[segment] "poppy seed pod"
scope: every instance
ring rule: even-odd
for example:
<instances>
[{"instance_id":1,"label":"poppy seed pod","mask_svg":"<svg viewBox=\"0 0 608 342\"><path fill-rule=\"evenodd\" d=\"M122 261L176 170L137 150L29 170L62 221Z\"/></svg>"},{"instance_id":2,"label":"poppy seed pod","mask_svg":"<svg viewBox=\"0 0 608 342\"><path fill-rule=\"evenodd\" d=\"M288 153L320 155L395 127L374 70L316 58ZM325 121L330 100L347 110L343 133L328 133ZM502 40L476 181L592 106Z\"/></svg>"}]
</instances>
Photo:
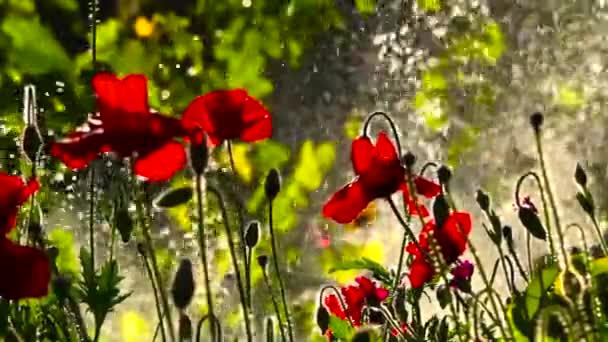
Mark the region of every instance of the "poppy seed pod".
<instances>
[{"instance_id":1,"label":"poppy seed pod","mask_svg":"<svg viewBox=\"0 0 608 342\"><path fill-rule=\"evenodd\" d=\"M209 153L207 143L207 138L205 134L197 133L193 139L192 143L190 147L190 158L191 166L194 171L197 175L203 174L208 164Z\"/></svg>"},{"instance_id":2,"label":"poppy seed pod","mask_svg":"<svg viewBox=\"0 0 608 342\"><path fill-rule=\"evenodd\" d=\"M450 169L445 165L441 165L437 170L437 176L440 183L445 185L449 183L451 179L452 175L452 173Z\"/></svg>"},{"instance_id":3,"label":"poppy seed pod","mask_svg":"<svg viewBox=\"0 0 608 342\"><path fill-rule=\"evenodd\" d=\"M587 183L587 176L585 171L580 164L581 163L577 163L576 166L575 173L574 177L577 184L584 188L586 187Z\"/></svg>"},{"instance_id":4,"label":"poppy seed pod","mask_svg":"<svg viewBox=\"0 0 608 342\"><path fill-rule=\"evenodd\" d=\"M543 114L539 112L534 112L530 117L530 123L536 132L540 131L541 126L542 126L544 119L544 118Z\"/></svg>"},{"instance_id":5,"label":"poppy seed pod","mask_svg":"<svg viewBox=\"0 0 608 342\"><path fill-rule=\"evenodd\" d=\"M268 256L266 255L259 255L257 258L258 265L264 270L265 270L268 263Z\"/></svg>"},{"instance_id":6,"label":"poppy seed pod","mask_svg":"<svg viewBox=\"0 0 608 342\"><path fill-rule=\"evenodd\" d=\"M416 161L416 156L411 152L409 151L405 153L402 158L403 162L407 169L411 170L414 165Z\"/></svg>"},{"instance_id":7,"label":"poppy seed pod","mask_svg":"<svg viewBox=\"0 0 608 342\"><path fill-rule=\"evenodd\" d=\"M192 269L192 262L188 259L182 259L175 276L171 291L174 303L180 310L185 309L190 303L194 293L195 287Z\"/></svg>"},{"instance_id":8,"label":"poppy seed pod","mask_svg":"<svg viewBox=\"0 0 608 342\"><path fill-rule=\"evenodd\" d=\"M480 189L476 191L476 200L480 207L483 211L488 211L490 207L490 198L485 192Z\"/></svg>"},{"instance_id":9,"label":"poppy seed pod","mask_svg":"<svg viewBox=\"0 0 608 342\"><path fill-rule=\"evenodd\" d=\"M266 178L265 185L265 192L266 196L270 201L274 200L280 191L281 187L281 179L278 170L273 168L269 172Z\"/></svg>"},{"instance_id":10,"label":"poppy seed pod","mask_svg":"<svg viewBox=\"0 0 608 342\"><path fill-rule=\"evenodd\" d=\"M32 125L28 125L25 129L21 141L21 147L23 155L27 158L30 162L35 163L37 159L38 154L43 146L43 142L41 136L37 127Z\"/></svg>"},{"instance_id":11,"label":"poppy seed pod","mask_svg":"<svg viewBox=\"0 0 608 342\"><path fill-rule=\"evenodd\" d=\"M259 227L260 225L258 221L251 221L248 225L245 232L245 240L247 247L251 249L255 247L257 245L259 241L260 229Z\"/></svg>"}]
</instances>

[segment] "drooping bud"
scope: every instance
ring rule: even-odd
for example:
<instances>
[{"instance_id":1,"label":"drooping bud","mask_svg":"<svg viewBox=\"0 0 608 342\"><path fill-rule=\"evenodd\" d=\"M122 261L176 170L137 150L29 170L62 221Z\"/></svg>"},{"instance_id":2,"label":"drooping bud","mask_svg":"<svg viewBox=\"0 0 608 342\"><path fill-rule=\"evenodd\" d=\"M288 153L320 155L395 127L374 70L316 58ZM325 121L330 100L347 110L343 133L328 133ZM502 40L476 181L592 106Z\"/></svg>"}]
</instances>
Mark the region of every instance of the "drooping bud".
<instances>
[{"instance_id":1,"label":"drooping bud","mask_svg":"<svg viewBox=\"0 0 608 342\"><path fill-rule=\"evenodd\" d=\"M507 225L502 228L502 233L503 237L507 243L507 247L510 249L513 249L513 241L512 228L509 226Z\"/></svg>"},{"instance_id":2,"label":"drooping bud","mask_svg":"<svg viewBox=\"0 0 608 342\"><path fill-rule=\"evenodd\" d=\"M404 164L407 169L412 170L413 167L416 161L416 156L411 152L409 151L405 153L402 158Z\"/></svg>"},{"instance_id":3,"label":"drooping bud","mask_svg":"<svg viewBox=\"0 0 608 342\"><path fill-rule=\"evenodd\" d=\"M193 333L191 320L189 318L185 313L180 314L178 330L179 336L180 341L192 341L192 339Z\"/></svg>"},{"instance_id":4,"label":"drooping bud","mask_svg":"<svg viewBox=\"0 0 608 342\"><path fill-rule=\"evenodd\" d=\"M134 225L132 218L127 209L123 208L116 209L114 220L116 221L114 223L116 228L119 232L121 236L122 241L125 243L129 242Z\"/></svg>"},{"instance_id":5,"label":"drooping bud","mask_svg":"<svg viewBox=\"0 0 608 342\"><path fill-rule=\"evenodd\" d=\"M448 185L451 179L452 175L452 173L448 166L444 165L441 165L437 170L437 176L440 183L444 185Z\"/></svg>"},{"instance_id":6,"label":"drooping bud","mask_svg":"<svg viewBox=\"0 0 608 342\"><path fill-rule=\"evenodd\" d=\"M188 259L182 259L176 273L171 291L174 303L180 310L184 310L190 303L194 293L195 287L192 269L192 262Z\"/></svg>"},{"instance_id":7,"label":"drooping bud","mask_svg":"<svg viewBox=\"0 0 608 342\"><path fill-rule=\"evenodd\" d=\"M325 334L329 326L330 317L329 313L325 307L321 304L318 308L316 314L316 319L317 325L321 331L321 334Z\"/></svg>"},{"instance_id":8,"label":"drooping bud","mask_svg":"<svg viewBox=\"0 0 608 342\"><path fill-rule=\"evenodd\" d=\"M274 200L280 191L281 187L281 182L280 175L277 169L272 168L269 172L266 178L265 185L265 192L266 196L270 201Z\"/></svg>"},{"instance_id":9,"label":"drooping bud","mask_svg":"<svg viewBox=\"0 0 608 342\"><path fill-rule=\"evenodd\" d=\"M257 258L258 265L264 270L265 270L268 263L268 257L269 256L261 254L263 255L259 255Z\"/></svg>"},{"instance_id":10,"label":"drooping bud","mask_svg":"<svg viewBox=\"0 0 608 342\"><path fill-rule=\"evenodd\" d=\"M478 204L483 211L489 211L490 205L490 198L487 193L480 189L478 189L476 193L476 200Z\"/></svg>"},{"instance_id":11,"label":"drooping bud","mask_svg":"<svg viewBox=\"0 0 608 342\"><path fill-rule=\"evenodd\" d=\"M433 203L433 214L436 224L437 229L440 230L443 226L449 216L450 211L450 207L444 195L445 194L439 194L435 199Z\"/></svg>"},{"instance_id":12,"label":"drooping bud","mask_svg":"<svg viewBox=\"0 0 608 342\"><path fill-rule=\"evenodd\" d=\"M247 247L251 249L255 247L258 243L259 242L260 230L259 226L260 226L259 222L257 221L251 221L248 225L245 232L245 240Z\"/></svg>"},{"instance_id":13,"label":"drooping bud","mask_svg":"<svg viewBox=\"0 0 608 342\"><path fill-rule=\"evenodd\" d=\"M518 215L521 222L528 231L535 237L542 240L546 240L546 232L538 216L534 211L534 210L528 207L521 206L518 211Z\"/></svg>"},{"instance_id":14,"label":"drooping bud","mask_svg":"<svg viewBox=\"0 0 608 342\"><path fill-rule=\"evenodd\" d=\"M544 118L543 114L539 112L534 112L530 117L530 123L536 132L539 132L544 120Z\"/></svg>"},{"instance_id":15,"label":"drooping bud","mask_svg":"<svg viewBox=\"0 0 608 342\"><path fill-rule=\"evenodd\" d=\"M576 166L575 173L574 175L576 183L582 187L582 188L586 188L587 182L587 176L585 171L580 164L581 163L577 163Z\"/></svg>"},{"instance_id":16,"label":"drooping bud","mask_svg":"<svg viewBox=\"0 0 608 342\"><path fill-rule=\"evenodd\" d=\"M207 138L205 134L201 132L197 132L192 139L192 142L190 146L190 160L191 166L194 171L197 175L202 175L205 171L208 164L209 154L207 143Z\"/></svg>"}]
</instances>

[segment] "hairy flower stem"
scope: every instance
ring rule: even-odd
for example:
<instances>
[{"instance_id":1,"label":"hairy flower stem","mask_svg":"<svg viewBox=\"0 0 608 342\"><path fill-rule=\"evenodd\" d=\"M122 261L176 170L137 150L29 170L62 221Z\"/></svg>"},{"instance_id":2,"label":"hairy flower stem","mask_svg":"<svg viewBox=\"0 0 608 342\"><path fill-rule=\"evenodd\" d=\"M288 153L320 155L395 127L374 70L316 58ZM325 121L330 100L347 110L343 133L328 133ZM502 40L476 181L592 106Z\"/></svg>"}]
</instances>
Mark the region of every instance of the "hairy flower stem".
<instances>
[{"instance_id":1,"label":"hairy flower stem","mask_svg":"<svg viewBox=\"0 0 608 342\"><path fill-rule=\"evenodd\" d=\"M263 278L265 283L268 288L273 306L274 309L276 313L278 322L281 339L283 342L287 341L286 336L284 329L284 325L281 316L281 312L277 301L274 295L274 291L272 285L265 268L262 268Z\"/></svg>"},{"instance_id":2,"label":"hairy flower stem","mask_svg":"<svg viewBox=\"0 0 608 342\"><path fill-rule=\"evenodd\" d=\"M93 163L90 167L90 176L89 199L89 237L91 261L91 270L95 273L95 255L94 222L95 200L95 166ZM92 22L91 25L92 29L91 44L91 53L93 70L96 71L97 57L96 45L97 31L97 10L98 0L93 0L92 5L93 6L91 18Z\"/></svg>"},{"instance_id":3,"label":"hairy flower stem","mask_svg":"<svg viewBox=\"0 0 608 342\"><path fill-rule=\"evenodd\" d=\"M208 316L215 318L212 291L209 272L209 267L207 257L207 246L204 217L205 213L203 204L202 175L195 175L195 186L197 206L198 224L198 237L200 248L201 260L203 267L205 285L205 289L207 301ZM210 328L212 339L214 342L217 333L214 325L212 323Z\"/></svg>"},{"instance_id":4,"label":"hairy flower stem","mask_svg":"<svg viewBox=\"0 0 608 342\"><path fill-rule=\"evenodd\" d=\"M244 229L244 217L242 208L239 201L237 201L238 208L237 209L237 214L239 218L239 241L242 255L245 260L245 283L246 287L245 291L247 304L249 309L252 310L251 283L251 277L250 270L251 264L252 250L248 250L245 244L244 238L245 234ZM227 145L231 169L233 174L237 174L233 153L232 148L232 144L230 140L228 140Z\"/></svg>"},{"instance_id":5,"label":"hairy flower stem","mask_svg":"<svg viewBox=\"0 0 608 342\"><path fill-rule=\"evenodd\" d=\"M166 334L164 325L163 321L164 317L161 307L158 288L157 288L153 273L151 269L146 255L143 252L141 255L143 260L147 275L150 280L152 287L155 300L155 305L159 321L158 324L163 342L167 341L166 340Z\"/></svg>"},{"instance_id":6,"label":"hairy flower stem","mask_svg":"<svg viewBox=\"0 0 608 342\"><path fill-rule=\"evenodd\" d=\"M286 298L285 289L282 277L280 271L278 263L278 258L276 238L274 231L273 222L273 213L272 200L269 200L269 226L271 241L271 247L273 263L278 281L279 285L279 289L286 319L290 342L294 342L293 331L291 321L289 314L288 306Z\"/></svg>"},{"instance_id":7,"label":"hairy flower stem","mask_svg":"<svg viewBox=\"0 0 608 342\"><path fill-rule=\"evenodd\" d=\"M558 235L560 248L561 253L560 264L567 269L569 268L569 263L566 250L563 232L561 226L556 204L551 188L548 176L547 169L545 164L541 138L540 130L535 130L535 137L540 166L544 182L544 187L547 193L547 196L553 213L556 229Z\"/></svg>"},{"instance_id":8,"label":"hairy flower stem","mask_svg":"<svg viewBox=\"0 0 608 342\"><path fill-rule=\"evenodd\" d=\"M229 224L229 218L223 198L220 192L215 188L208 185L207 190L215 195L219 204L224 223L225 229L234 270L236 275L237 285L243 313L243 317L247 336L247 341L253 341L253 337L251 329L249 313L241 272L236 253L236 249L232 237L232 233Z\"/></svg>"},{"instance_id":9,"label":"hairy flower stem","mask_svg":"<svg viewBox=\"0 0 608 342\"><path fill-rule=\"evenodd\" d=\"M503 323L499 321L501 317L506 311L504 305L499 299L497 306L495 298L491 295L490 302L492 309L495 313L497 320L497 324L502 336L508 341L513 339L514 333L513 328L511 324L506 324L509 330L509 334L507 334L507 329L506 331ZM475 246L469 236L464 233L464 231L460 225L458 226L461 232L466 238L470 251L473 256L483 282L486 288L491 288L491 286L481 259L479 255ZM449 192L445 192L454 211L458 211Z\"/></svg>"}]
</instances>

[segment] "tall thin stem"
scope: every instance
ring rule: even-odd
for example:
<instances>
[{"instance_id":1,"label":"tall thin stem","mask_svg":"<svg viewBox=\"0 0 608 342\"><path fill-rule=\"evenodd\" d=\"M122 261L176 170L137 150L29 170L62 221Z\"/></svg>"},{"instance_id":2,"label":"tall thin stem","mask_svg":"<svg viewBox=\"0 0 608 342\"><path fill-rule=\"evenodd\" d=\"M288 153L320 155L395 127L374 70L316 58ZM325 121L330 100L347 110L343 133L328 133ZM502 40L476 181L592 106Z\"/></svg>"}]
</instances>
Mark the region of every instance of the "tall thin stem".
<instances>
[{"instance_id":1,"label":"tall thin stem","mask_svg":"<svg viewBox=\"0 0 608 342\"><path fill-rule=\"evenodd\" d=\"M608 255L608 248L600 227L596 217L595 215L591 215L592 222L597 235L600 242L600 245L605 255Z\"/></svg>"},{"instance_id":2,"label":"tall thin stem","mask_svg":"<svg viewBox=\"0 0 608 342\"><path fill-rule=\"evenodd\" d=\"M95 271L95 255L94 222L95 200L95 167L93 163L90 168L90 176L89 199L89 237L91 261L91 270ZM93 70L96 71L97 57L97 46L96 42L97 36L97 12L98 0L93 0L92 5L93 7L91 17L92 22L91 25L92 29L91 44L91 54Z\"/></svg>"},{"instance_id":3,"label":"tall thin stem","mask_svg":"<svg viewBox=\"0 0 608 342\"><path fill-rule=\"evenodd\" d=\"M166 334L164 325L163 321L164 317L162 310L160 306L158 294L158 289L155 282L153 273L151 269L145 253L141 254L143 260L147 275L150 280L153 289L153 293L155 298L155 305L159 321L158 325L161 333L162 341L165 342L166 340Z\"/></svg>"},{"instance_id":4,"label":"tall thin stem","mask_svg":"<svg viewBox=\"0 0 608 342\"><path fill-rule=\"evenodd\" d=\"M273 219L272 200L269 200L269 226L271 241L271 246L273 262L276 274L279 284L279 288L283 304L284 312L286 318L290 342L294 341L292 326L288 308L283 280L280 271L278 263L278 257L276 241L276 237L274 231L273 223Z\"/></svg>"},{"instance_id":5,"label":"tall thin stem","mask_svg":"<svg viewBox=\"0 0 608 342\"><path fill-rule=\"evenodd\" d=\"M535 134L537 149L541 171L543 177L545 189L551 206L558 236L561 253L561 262L564 268L568 268L569 266L565 244L563 232L561 226L558 212L556 203L551 189L546 166L545 164L541 138L540 129L539 130L535 130Z\"/></svg>"},{"instance_id":6,"label":"tall thin stem","mask_svg":"<svg viewBox=\"0 0 608 342\"><path fill-rule=\"evenodd\" d=\"M195 182L197 201L198 227L199 229L198 236L200 247L200 251L203 267L205 285L206 299L207 297L208 315L211 317L216 317L214 313L213 299L211 290L211 286L207 256L207 247L204 216L205 215L203 203L202 176L197 174L195 177ZM211 325L211 329L212 340L215 341L216 332L214 325Z\"/></svg>"},{"instance_id":7,"label":"tall thin stem","mask_svg":"<svg viewBox=\"0 0 608 342\"><path fill-rule=\"evenodd\" d=\"M237 281L237 285L243 313L243 317L248 341L251 342L253 339L250 323L249 310L248 312L247 299L245 293L244 286L236 253L236 250L229 225L229 219L225 204L221 194L216 188L208 185L207 190L215 195L219 204L224 223L230 252Z\"/></svg>"},{"instance_id":8,"label":"tall thin stem","mask_svg":"<svg viewBox=\"0 0 608 342\"><path fill-rule=\"evenodd\" d=\"M276 313L279 327L280 334L283 342L286 341L286 336L284 330L284 325L281 316L281 312L277 301L274 295L274 291L272 285L265 268L262 268L263 278L266 285L270 294L273 307Z\"/></svg>"}]
</instances>

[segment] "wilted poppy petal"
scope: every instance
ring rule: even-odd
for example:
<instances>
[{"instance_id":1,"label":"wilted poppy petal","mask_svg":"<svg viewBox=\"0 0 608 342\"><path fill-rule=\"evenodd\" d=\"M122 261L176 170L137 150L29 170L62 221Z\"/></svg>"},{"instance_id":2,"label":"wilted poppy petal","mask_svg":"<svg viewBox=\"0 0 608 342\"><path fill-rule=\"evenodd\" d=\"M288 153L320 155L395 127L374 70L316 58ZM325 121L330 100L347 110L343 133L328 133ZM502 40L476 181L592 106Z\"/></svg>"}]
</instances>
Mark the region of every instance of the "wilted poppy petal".
<instances>
[{"instance_id":1,"label":"wilted poppy petal","mask_svg":"<svg viewBox=\"0 0 608 342\"><path fill-rule=\"evenodd\" d=\"M52 156L60 160L70 169L80 169L86 167L91 161L95 160L100 152L102 152L105 143L101 128L90 132L77 132L72 134L65 139L64 140L52 143L50 150Z\"/></svg>"},{"instance_id":2,"label":"wilted poppy petal","mask_svg":"<svg viewBox=\"0 0 608 342\"><path fill-rule=\"evenodd\" d=\"M417 193L427 198L433 198L441 193L441 186L434 182L423 177L416 177L414 181Z\"/></svg>"},{"instance_id":3,"label":"wilted poppy petal","mask_svg":"<svg viewBox=\"0 0 608 342\"><path fill-rule=\"evenodd\" d=\"M368 137L359 137L352 141L351 150L351 158L355 174L359 175L367 170L371 165L373 159L373 155L374 147L371 141Z\"/></svg>"},{"instance_id":4,"label":"wilted poppy petal","mask_svg":"<svg viewBox=\"0 0 608 342\"><path fill-rule=\"evenodd\" d=\"M397 151L394 145L388 137L385 132L380 132L377 139L375 148L374 153L376 157L382 160L393 160L398 159Z\"/></svg>"},{"instance_id":5,"label":"wilted poppy petal","mask_svg":"<svg viewBox=\"0 0 608 342\"><path fill-rule=\"evenodd\" d=\"M47 295L50 278L50 269L48 257L43 251L30 247L17 245L7 239L4 238L0 240L0 271L3 281L0 281L0 297L7 299L14 300L28 298L39 298Z\"/></svg>"},{"instance_id":6,"label":"wilted poppy petal","mask_svg":"<svg viewBox=\"0 0 608 342\"><path fill-rule=\"evenodd\" d=\"M177 142L172 141L167 143L161 147L150 152L137 159L134 166L134 173L139 176L146 178L146 180L151 182L164 181L169 179L186 165L186 154L183 145Z\"/></svg>"},{"instance_id":7,"label":"wilted poppy petal","mask_svg":"<svg viewBox=\"0 0 608 342\"><path fill-rule=\"evenodd\" d=\"M93 88L97 96L97 102L100 114L103 119L113 115L120 115L125 113L142 113L147 114L149 111L147 89L147 80L145 76L141 75L129 75L121 80L117 76L107 73L99 73L94 76L92 82Z\"/></svg>"},{"instance_id":8,"label":"wilted poppy petal","mask_svg":"<svg viewBox=\"0 0 608 342\"><path fill-rule=\"evenodd\" d=\"M432 279L435 273L433 267L421 257L417 257L412 263L410 267L410 271L408 276L410 283L413 288L419 288Z\"/></svg>"},{"instance_id":9,"label":"wilted poppy petal","mask_svg":"<svg viewBox=\"0 0 608 342\"><path fill-rule=\"evenodd\" d=\"M336 192L332 196L324 206L322 212L326 218L330 218L341 224L345 224L354 221L367 206L369 204L370 200L363 190L360 182L354 181Z\"/></svg>"}]
</instances>

